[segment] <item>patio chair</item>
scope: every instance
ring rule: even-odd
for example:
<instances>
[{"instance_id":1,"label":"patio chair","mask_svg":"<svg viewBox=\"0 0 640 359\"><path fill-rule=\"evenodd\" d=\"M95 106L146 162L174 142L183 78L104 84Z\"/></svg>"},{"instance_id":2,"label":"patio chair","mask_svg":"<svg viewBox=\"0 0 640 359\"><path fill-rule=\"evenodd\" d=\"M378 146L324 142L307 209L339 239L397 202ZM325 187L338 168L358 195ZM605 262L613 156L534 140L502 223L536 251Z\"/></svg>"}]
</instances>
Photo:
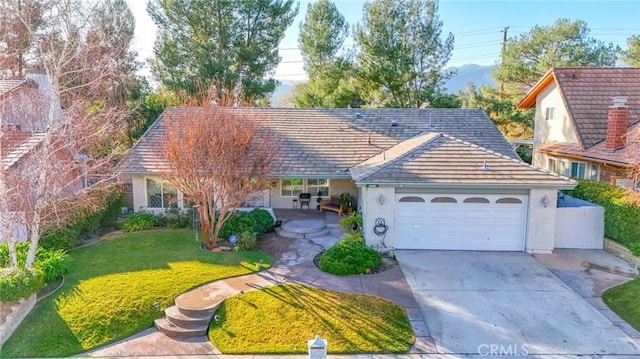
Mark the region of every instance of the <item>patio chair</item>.
<instances>
[{"instance_id":1,"label":"patio chair","mask_svg":"<svg viewBox=\"0 0 640 359\"><path fill-rule=\"evenodd\" d=\"M311 194L309 193L302 193L299 195L299 199L300 209L301 209L306 205L309 210L310 208L310 204Z\"/></svg>"}]
</instances>

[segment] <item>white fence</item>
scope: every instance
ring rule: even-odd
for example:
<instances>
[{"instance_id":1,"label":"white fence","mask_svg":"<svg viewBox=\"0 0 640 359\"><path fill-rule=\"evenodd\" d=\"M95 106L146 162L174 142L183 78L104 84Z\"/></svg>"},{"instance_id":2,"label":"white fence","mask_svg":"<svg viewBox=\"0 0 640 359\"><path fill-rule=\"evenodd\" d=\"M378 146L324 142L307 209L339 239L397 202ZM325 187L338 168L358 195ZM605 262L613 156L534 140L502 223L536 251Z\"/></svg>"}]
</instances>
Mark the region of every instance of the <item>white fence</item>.
<instances>
[{"instance_id":1,"label":"white fence","mask_svg":"<svg viewBox=\"0 0 640 359\"><path fill-rule=\"evenodd\" d=\"M603 249L604 243L604 208L595 204L565 195L559 199L556 218L555 235L555 248L601 249Z\"/></svg>"}]
</instances>

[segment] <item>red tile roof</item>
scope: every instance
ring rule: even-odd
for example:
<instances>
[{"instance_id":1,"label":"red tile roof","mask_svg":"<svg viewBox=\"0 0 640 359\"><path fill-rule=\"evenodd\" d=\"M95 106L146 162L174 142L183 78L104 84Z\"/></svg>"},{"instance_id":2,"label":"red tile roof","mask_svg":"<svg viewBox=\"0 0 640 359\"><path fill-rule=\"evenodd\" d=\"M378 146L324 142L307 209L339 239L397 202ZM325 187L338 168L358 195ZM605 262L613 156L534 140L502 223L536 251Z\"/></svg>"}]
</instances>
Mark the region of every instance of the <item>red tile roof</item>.
<instances>
[{"instance_id":1,"label":"red tile roof","mask_svg":"<svg viewBox=\"0 0 640 359\"><path fill-rule=\"evenodd\" d=\"M577 136L583 149L587 149L603 141L606 137L608 108L613 104L611 97L616 96L628 96L627 105L630 111L628 127L640 121L640 68L552 68L529 92L518 104L518 108L530 108L535 107L537 95L552 81L556 82L561 93L570 118L573 121Z\"/></svg>"}]
</instances>

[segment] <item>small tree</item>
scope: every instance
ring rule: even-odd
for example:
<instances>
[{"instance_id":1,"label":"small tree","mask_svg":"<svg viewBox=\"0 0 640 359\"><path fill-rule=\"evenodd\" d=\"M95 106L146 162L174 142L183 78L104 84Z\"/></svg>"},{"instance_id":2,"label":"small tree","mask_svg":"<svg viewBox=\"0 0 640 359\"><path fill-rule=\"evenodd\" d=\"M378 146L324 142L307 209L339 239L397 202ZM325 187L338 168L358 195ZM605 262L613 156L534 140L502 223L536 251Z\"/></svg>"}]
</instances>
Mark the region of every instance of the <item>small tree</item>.
<instances>
[{"instance_id":1,"label":"small tree","mask_svg":"<svg viewBox=\"0 0 640 359\"><path fill-rule=\"evenodd\" d=\"M254 120L241 114L239 110L214 106L209 101L199 107L188 106L169 108L164 115L165 126L164 145L164 154L169 163L169 170L165 177L197 206L204 241L209 248L215 247L219 232L223 225L236 209L246 202L253 193L268 188L267 176L276 173L279 168L280 144L277 134L261 126Z\"/></svg>"}]
</instances>

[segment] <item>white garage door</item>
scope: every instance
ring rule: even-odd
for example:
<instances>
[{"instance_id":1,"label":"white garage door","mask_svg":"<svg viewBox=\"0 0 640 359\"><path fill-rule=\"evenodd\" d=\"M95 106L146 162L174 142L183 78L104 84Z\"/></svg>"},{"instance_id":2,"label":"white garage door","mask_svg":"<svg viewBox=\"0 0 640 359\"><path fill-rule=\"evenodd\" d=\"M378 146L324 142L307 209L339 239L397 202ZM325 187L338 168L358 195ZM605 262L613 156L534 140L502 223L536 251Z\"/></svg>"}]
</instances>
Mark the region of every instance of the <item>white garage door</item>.
<instances>
[{"instance_id":1,"label":"white garage door","mask_svg":"<svg viewBox=\"0 0 640 359\"><path fill-rule=\"evenodd\" d=\"M527 205L527 195L514 194L408 194L396 194L395 209L395 224L396 248L403 249L475 250L524 251Z\"/></svg>"}]
</instances>

